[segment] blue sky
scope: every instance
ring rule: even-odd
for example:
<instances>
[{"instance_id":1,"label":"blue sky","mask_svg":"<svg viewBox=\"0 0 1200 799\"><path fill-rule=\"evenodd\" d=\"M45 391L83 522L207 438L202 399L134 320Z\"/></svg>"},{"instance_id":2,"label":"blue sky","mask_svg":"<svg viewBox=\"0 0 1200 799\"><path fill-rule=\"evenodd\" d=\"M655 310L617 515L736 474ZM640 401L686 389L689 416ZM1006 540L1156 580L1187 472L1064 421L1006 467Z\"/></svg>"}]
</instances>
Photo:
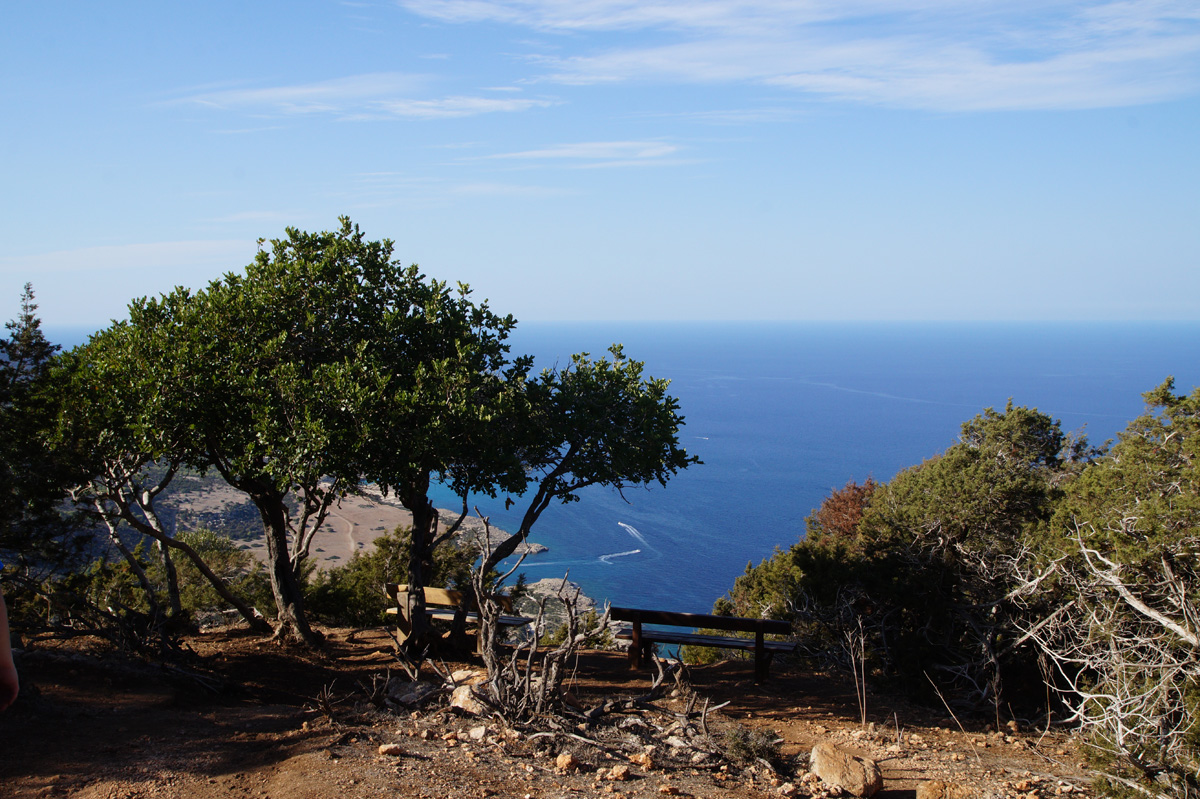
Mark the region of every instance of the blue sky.
<instances>
[{"instance_id":1,"label":"blue sky","mask_svg":"<svg viewBox=\"0 0 1200 799\"><path fill-rule=\"evenodd\" d=\"M522 319L1117 320L1200 318L1200 5L1193 0L1091 2L946 0L646 0L402 0L398 2L58 2L6 3L0 13L0 83L5 188L0 198L0 294L14 314L21 285L32 280L46 325L104 326L134 297L204 283L250 262L258 239L278 237L286 226L326 230L347 214L372 238L393 238L398 258L442 279L467 282L496 309Z\"/></svg>"}]
</instances>

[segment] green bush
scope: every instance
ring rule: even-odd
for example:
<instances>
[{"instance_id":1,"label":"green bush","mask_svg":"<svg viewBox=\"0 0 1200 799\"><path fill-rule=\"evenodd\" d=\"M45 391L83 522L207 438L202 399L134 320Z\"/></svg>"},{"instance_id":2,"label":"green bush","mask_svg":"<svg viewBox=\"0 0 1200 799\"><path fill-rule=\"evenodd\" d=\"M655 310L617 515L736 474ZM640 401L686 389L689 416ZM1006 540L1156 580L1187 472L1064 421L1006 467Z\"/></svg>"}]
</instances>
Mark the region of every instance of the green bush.
<instances>
[{"instance_id":1,"label":"green bush","mask_svg":"<svg viewBox=\"0 0 1200 799\"><path fill-rule=\"evenodd\" d=\"M231 593L260 610L268 610L274 606L269 580L263 564L226 534L205 528L179 532L176 539L191 546L211 570L225 581ZM176 568L182 608L186 613L193 614L226 610L230 607L219 595L208 580L187 556L177 550L172 550L172 559ZM165 578L161 562L156 559L149 575L160 586Z\"/></svg>"},{"instance_id":2,"label":"green bush","mask_svg":"<svg viewBox=\"0 0 1200 799\"><path fill-rule=\"evenodd\" d=\"M590 649L609 650L615 648L615 640L611 631L608 627L598 628L599 617L595 609L591 609L580 621L578 627L580 631L594 631L582 645ZM545 632L539 640L539 645L543 647L555 647L561 644L566 638L568 631L568 626L565 622L553 630Z\"/></svg>"},{"instance_id":3,"label":"green bush","mask_svg":"<svg viewBox=\"0 0 1200 799\"><path fill-rule=\"evenodd\" d=\"M113 550L79 570L47 584L43 590L63 603L62 613L79 614L81 609L78 603L117 613L148 613L151 605L130 563ZM179 532L176 539L192 547L213 572L223 579L231 592L253 606L270 609L273 603L268 577L262 564L225 535L206 529ZM193 618L198 614L219 612L230 608L188 556L177 550L171 550L172 560L175 567L181 608L186 618ZM144 539L132 549L132 554L145 573L151 585L155 600L164 612L169 612L166 569L156 546Z\"/></svg>"},{"instance_id":4,"label":"green bush","mask_svg":"<svg viewBox=\"0 0 1200 799\"><path fill-rule=\"evenodd\" d=\"M149 604L131 565L114 550L112 555L106 555L93 560L80 570L64 576L57 584L63 590L59 596L74 596L98 608L124 608L143 613L149 611ZM144 541L134 548L133 555L143 569L150 570L150 561Z\"/></svg>"},{"instance_id":5,"label":"green bush","mask_svg":"<svg viewBox=\"0 0 1200 799\"><path fill-rule=\"evenodd\" d=\"M849 667L848 638L861 635L866 671L897 689L931 696L931 680L955 706L1000 711L1025 696L1023 675L1037 668L1032 646L1009 647L1019 634L1020 608L1008 596L1018 578L1011 565L1027 549L1032 533L1049 522L1064 487L1078 471L1074 456L1082 452L1048 415L1010 403L1001 411L990 409L962 425L959 442L933 458L901 472L886 484L850 484L834 493L807 520L807 537L748 570L737 581L717 612L791 619L795 623L800 653L827 665Z\"/></svg>"}]
</instances>

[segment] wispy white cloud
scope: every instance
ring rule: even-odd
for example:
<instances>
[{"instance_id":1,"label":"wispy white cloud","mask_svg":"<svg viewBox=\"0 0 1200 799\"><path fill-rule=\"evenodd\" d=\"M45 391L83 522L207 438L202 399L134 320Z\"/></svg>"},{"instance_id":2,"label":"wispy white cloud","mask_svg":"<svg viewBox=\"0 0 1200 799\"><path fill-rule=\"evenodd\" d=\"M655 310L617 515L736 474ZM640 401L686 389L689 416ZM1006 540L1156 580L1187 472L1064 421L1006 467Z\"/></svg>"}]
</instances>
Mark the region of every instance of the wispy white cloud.
<instances>
[{"instance_id":1,"label":"wispy white cloud","mask_svg":"<svg viewBox=\"0 0 1200 799\"><path fill-rule=\"evenodd\" d=\"M714 125L742 125L754 123L764 123L777 122L795 119L800 113L796 108L784 106L776 106L757 108L743 108L719 109L670 114L669 116L682 117L698 122Z\"/></svg>"},{"instance_id":2,"label":"wispy white cloud","mask_svg":"<svg viewBox=\"0 0 1200 799\"><path fill-rule=\"evenodd\" d=\"M411 207L415 208L448 207L464 198L487 197L500 197L534 200L567 195L574 192L558 187L500 181L475 181L463 182L410 175L402 172L374 172L356 175L356 186L348 204L355 208Z\"/></svg>"},{"instance_id":3,"label":"wispy white cloud","mask_svg":"<svg viewBox=\"0 0 1200 799\"><path fill-rule=\"evenodd\" d=\"M252 260L256 251L256 242L252 240L196 240L97 246L70 250L61 250L22 256L0 256L0 274L21 274L35 276L51 273L78 272L121 272L160 268L178 273L182 270L208 271L214 268L230 270L243 266Z\"/></svg>"},{"instance_id":4,"label":"wispy white cloud","mask_svg":"<svg viewBox=\"0 0 1200 799\"><path fill-rule=\"evenodd\" d=\"M659 141L608 141L604 142L585 142L561 144L546 148L488 155L480 160L507 160L524 162L528 164L551 163L575 169L586 169L657 166L675 166L694 162L680 157L680 148L676 145Z\"/></svg>"},{"instance_id":5,"label":"wispy white cloud","mask_svg":"<svg viewBox=\"0 0 1200 799\"><path fill-rule=\"evenodd\" d=\"M344 112L349 109L358 109L398 95L411 94L425 89L429 79L422 76L394 73L372 73L317 82L261 88L227 89L194 94L179 101L224 109L268 110L277 113L294 114Z\"/></svg>"},{"instance_id":6,"label":"wispy white cloud","mask_svg":"<svg viewBox=\"0 0 1200 799\"><path fill-rule=\"evenodd\" d=\"M501 98L454 96L428 99L431 77L398 73L371 73L318 82L259 88L233 88L195 93L174 101L225 110L237 110L266 115L301 115L322 114L351 119L394 117L425 119L460 117L502 112L516 112L553 105L553 100L542 98Z\"/></svg>"},{"instance_id":7,"label":"wispy white cloud","mask_svg":"<svg viewBox=\"0 0 1200 799\"><path fill-rule=\"evenodd\" d=\"M400 5L415 13L451 22L500 22L548 31L611 30L619 31L658 28L730 30L772 26L781 18L801 22L819 21L844 14L848 9L879 4L863 3L810 2L786 0L662 0L654 3L636 0L399 0Z\"/></svg>"},{"instance_id":8,"label":"wispy white cloud","mask_svg":"<svg viewBox=\"0 0 1200 799\"><path fill-rule=\"evenodd\" d=\"M1112 0L1106 3L1071 0L1018 0L1001 4L971 0L571 0L397 0L414 13L452 23L499 22L546 32L590 34L572 42L574 55L536 54L532 60L544 69L541 79L571 84L635 81L755 83L860 103L947 110L1107 107L1152 102L1200 91L1200 6L1192 0Z\"/></svg>"},{"instance_id":9,"label":"wispy white cloud","mask_svg":"<svg viewBox=\"0 0 1200 799\"><path fill-rule=\"evenodd\" d=\"M551 100L526 98L504 99L463 96L454 96L432 100L394 100L378 103L378 110L390 116L431 119L461 117L500 112L516 112L545 107L555 104Z\"/></svg>"}]
</instances>

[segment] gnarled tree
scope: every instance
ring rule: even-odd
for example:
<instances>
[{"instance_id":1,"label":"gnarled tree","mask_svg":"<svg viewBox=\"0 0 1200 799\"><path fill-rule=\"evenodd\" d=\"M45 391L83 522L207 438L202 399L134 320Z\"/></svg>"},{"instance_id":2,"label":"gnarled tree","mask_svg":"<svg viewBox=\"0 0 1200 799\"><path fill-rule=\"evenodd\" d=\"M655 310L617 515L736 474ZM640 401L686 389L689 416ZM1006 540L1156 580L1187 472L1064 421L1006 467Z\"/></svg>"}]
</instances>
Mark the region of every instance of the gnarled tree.
<instances>
[{"instance_id":1,"label":"gnarled tree","mask_svg":"<svg viewBox=\"0 0 1200 799\"><path fill-rule=\"evenodd\" d=\"M158 514L157 503L183 465L201 463L195 444L191 395L186 391L191 373L204 368L202 363L175 360L179 353L174 323L192 297L180 291L156 301L137 301L130 307L130 321L115 324L60 358L54 371L56 425L50 440L60 452L70 452L74 471L68 491L72 499L105 525L111 541L141 581L151 613L151 624L163 633L183 621L171 550L181 553L191 561L223 600L236 609L254 630L270 632L269 626L213 572L194 549L174 536ZM168 590L168 609L160 609L156 592L119 532L121 524L155 542L161 560Z\"/></svg>"},{"instance_id":2,"label":"gnarled tree","mask_svg":"<svg viewBox=\"0 0 1200 799\"><path fill-rule=\"evenodd\" d=\"M338 231L310 234L288 228L287 236L262 248L244 275L231 274L198 293L186 319L186 358L205 365L195 384L196 410L193 422L202 459L252 500L262 516L281 631L311 642L314 638L304 616L300 577L315 533L334 503L370 479L395 492L414 515L413 550L420 553L436 519L426 495L431 477L444 473L464 449L487 445L476 429L489 417L487 388L498 381L492 371L504 364L503 338L511 324L470 303L465 286L458 294L391 259L391 241L366 241L358 228L344 218Z\"/></svg>"},{"instance_id":3,"label":"gnarled tree","mask_svg":"<svg viewBox=\"0 0 1200 799\"><path fill-rule=\"evenodd\" d=\"M684 422L677 400L667 393L668 380L643 377L643 363L625 358L620 345L610 347L611 358L591 359L586 353L574 355L569 367L558 371L549 370L527 384L529 403L513 450L521 455L527 482L519 493L528 497L520 526L492 551L484 563L486 572L514 553L547 507L554 502L578 502L580 490L600 484L621 491L631 486L664 485L678 471L700 462L679 444L678 433Z\"/></svg>"},{"instance_id":4,"label":"gnarled tree","mask_svg":"<svg viewBox=\"0 0 1200 799\"><path fill-rule=\"evenodd\" d=\"M1187 396L1175 394L1172 379L1145 395L1148 412L1129 424L1110 453L1075 480L1042 542L1045 556L1041 569L1029 571L1025 595L1043 604L1027 625L1027 635L1037 641L1055 665L1061 694L1100 755L1098 765L1113 782L1147 795L1169 797L1195 796L1200 789L1200 461L1200 388Z\"/></svg>"}]
</instances>

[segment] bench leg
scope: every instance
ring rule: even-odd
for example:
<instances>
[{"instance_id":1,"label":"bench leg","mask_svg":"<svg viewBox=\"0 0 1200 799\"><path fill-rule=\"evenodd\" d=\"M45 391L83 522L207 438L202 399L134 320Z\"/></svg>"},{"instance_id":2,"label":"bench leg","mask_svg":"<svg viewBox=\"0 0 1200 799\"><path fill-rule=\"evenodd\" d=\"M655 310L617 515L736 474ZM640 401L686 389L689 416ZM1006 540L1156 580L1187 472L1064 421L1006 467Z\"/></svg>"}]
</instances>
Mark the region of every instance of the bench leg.
<instances>
[{"instance_id":1,"label":"bench leg","mask_svg":"<svg viewBox=\"0 0 1200 799\"><path fill-rule=\"evenodd\" d=\"M405 605L402 601L397 603L396 608L396 633L395 642L401 645L411 636L412 630L412 624Z\"/></svg>"},{"instance_id":2,"label":"bench leg","mask_svg":"<svg viewBox=\"0 0 1200 799\"><path fill-rule=\"evenodd\" d=\"M755 682L762 682L768 679L769 668L771 653L766 651L764 643L764 636L761 631L757 631L755 639L755 649L754 653L755 665Z\"/></svg>"},{"instance_id":3,"label":"bench leg","mask_svg":"<svg viewBox=\"0 0 1200 799\"><path fill-rule=\"evenodd\" d=\"M642 652L644 644L642 640L641 631L641 623L635 621L632 626L631 635L631 643L628 655L631 670L635 670L639 667L641 659L643 656Z\"/></svg>"}]
</instances>

